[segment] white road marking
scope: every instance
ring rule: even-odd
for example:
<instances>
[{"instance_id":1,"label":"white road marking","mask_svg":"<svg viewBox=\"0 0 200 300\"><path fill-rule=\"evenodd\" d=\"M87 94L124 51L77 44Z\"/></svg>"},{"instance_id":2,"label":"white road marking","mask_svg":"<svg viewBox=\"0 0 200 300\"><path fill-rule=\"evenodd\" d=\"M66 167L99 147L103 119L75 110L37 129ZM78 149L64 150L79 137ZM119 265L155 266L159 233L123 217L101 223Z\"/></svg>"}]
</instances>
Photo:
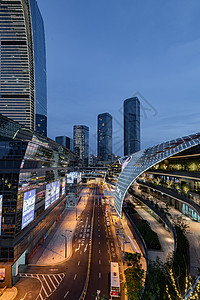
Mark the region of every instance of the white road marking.
<instances>
[{"instance_id":1,"label":"white road marking","mask_svg":"<svg viewBox=\"0 0 200 300\"><path fill-rule=\"evenodd\" d=\"M99 264L101 264L101 260L99 260Z\"/></svg>"},{"instance_id":2,"label":"white road marking","mask_svg":"<svg viewBox=\"0 0 200 300\"><path fill-rule=\"evenodd\" d=\"M80 261L78 261L78 267L80 265Z\"/></svg>"},{"instance_id":3,"label":"white road marking","mask_svg":"<svg viewBox=\"0 0 200 300\"><path fill-rule=\"evenodd\" d=\"M99 244L100 246L100 242L99 240Z\"/></svg>"},{"instance_id":4,"label":"white road marking","mask_svg":"<svg viewBox=\"0 0 200 300\"><path fill-rule=\"evenodd\" d=\"M100 235L97 236L100 237Z\"/></svg>"},{"instance_id":5,"label":"white road marking","mask_svg":"<svg viewBox=\"0 0 200 300\"><path fill-rule=\"evenodd\" d=\"M50 277L49 278L49 279L56 290L56 287L54 283Z\"/></svg>"},{"instance_id":6,"label":"white road marking","mask_svg":"<svg viewBox=\"0 0 200 300\"><path fill-rule=\"evenodd\" d=\"M67 291L67 292L64 296L65 299L66 297L69 293L69 291Z\"/></svg>"},{"instance_id":7,"label":"white road marking","mask_svg":"<svg viewBox=\"0 0 200 300\"><path fill-rule=\"evenodd\" d=\"M79 247L75 249L75 252L79 250L80 250L80 245L79 243Z\"/></svg>"},{"instance_id":8,"label":"white road marking","mask_svg":"<svg viewBox=\"0 0 200 300\"><path fill-rule=\"evenodd\" d=\"M82 251L80 251L80 256L82 253Z\"/></svg>"},{"instance_id":9,"label":"white road marking","mask_svg":"<svg viewBox=\"0 0 200 300\"><path fill-rule=\"evenodd\" d=\"M101 273L99 273L99 278L101 278Z\"/></svg>"},{"instance_id":10,"label":"white road marking","mask_svg":"<svg viewBox=\"0 0 200 300\"><path fill-rule=\"evenodd\" d=\"M74 279L75 280L77 276L77 274L75 274Z\"/></svg>"},{"instance_id":11,"label":"white road marking","mask_svg":"<svg viewBox=\"0 0 200 300\"><path fill-rule=\"evenodd\" d=\"M100 254L100 249L99 252Z\"/></svg>"},{"instance_id":12,"label":"white road marking","mask_svg":"<svg viewBox=\"0 0 200 300\"><path fill-rule=\"evenodd\" d=\"M87 250L88 244L86 244L84 251L85 253Z\"/></svg>"},{"instance_id":13,"label":"white road marking","mask_svg":"<svg viewBox=\"0 0 200 300\"><path fill-rule=\"evenodd\" d=\"M56 281L58 285L60 284L55 275L53 276Z\"/></svg>"}]
</instances>

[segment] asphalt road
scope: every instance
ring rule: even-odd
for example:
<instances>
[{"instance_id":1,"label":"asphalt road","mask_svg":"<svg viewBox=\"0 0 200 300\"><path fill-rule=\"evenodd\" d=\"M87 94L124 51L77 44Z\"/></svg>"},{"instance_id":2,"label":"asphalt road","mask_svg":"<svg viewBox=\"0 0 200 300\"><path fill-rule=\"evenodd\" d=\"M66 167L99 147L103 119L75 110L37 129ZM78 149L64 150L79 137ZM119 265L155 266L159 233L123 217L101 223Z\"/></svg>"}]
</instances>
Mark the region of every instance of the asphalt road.
<instances>
[{"instance_id":1,"label":"asphalt road","mask_svg":"<svg viewBox=\"0 0 200 300\"><path fill-rule=\"evenodd\" d=\"M85 284L87 274L90 243L92 218L93 212L94 195L96 191L95 189L90 189L90 196L86 208L82 213L75 231L72 244L73 244L73 253L71 258L66 262L59 264L56 266L20 266L19 277L26 278L32 278L37 279L40 283L40 287L37 298L35 298L35 291L31 290L31 286L21 286L21 284L15 284L19 291L16 300L21 300L23 295L23 300L33 299L42 300L47 299L56 300L60 299L73 300L79 299ZM25 293L24 289L28 289L29 289Z\"/></svg>"},{"instance_id":2,"label":"asphalt road","mask_svg":"<svg viewBox=\"0 0 200 300\"><path fill-rule=\"evenodd\" d=\"M105 299L109 299L110 287L110 261L117 261L116 249L114 239L112 233L112 227L110 219L110 226L107 226L107 222L105 214L106 205L102 203L103 192L101 187L95 186L90 189L90 196L86 208L82 213L76 228L72 242L73 248L73 253L70 259L66 262L51 266L20 266L20 271L19 276L23 284L16 284L18 291L18 296L14 299L19 300L42 300L46 299L55 300L79 300L80 297L85 300L90 300L95 299L97 290L100 290L100 296L105 296ZM36 290L30 285L26 285L27 280L33 280L36 287L36 281L38 281L38 294L36 298ZM88 261L91 261L90 267L88 269ZM107 212L107 218L109 217Z\"/></svg>"},{"instance_id":3,"label":"asphalt road","mask_svg":"<svg viewBox=\"0 0 200 300\"><path fill-rule=\"evenodd\" d=\"M85 299L88 300L95 299L98 290L99 292L99 296L103 297L104 295L106 299L110 299L109 295L110 293L110 262L118 261L116 253L115 245L112 233L111 227L107 226L107 222L105 214L106 206L102 204L102 200L103 194L100 188L97 188L97 193L95 199L94 225L93 234L92 248L91 263L91 267L89 279L89 282ZM109 218L108 212L106 217ZM111 226L111 219L109 222Z\"/></svg>"}]
</instances>

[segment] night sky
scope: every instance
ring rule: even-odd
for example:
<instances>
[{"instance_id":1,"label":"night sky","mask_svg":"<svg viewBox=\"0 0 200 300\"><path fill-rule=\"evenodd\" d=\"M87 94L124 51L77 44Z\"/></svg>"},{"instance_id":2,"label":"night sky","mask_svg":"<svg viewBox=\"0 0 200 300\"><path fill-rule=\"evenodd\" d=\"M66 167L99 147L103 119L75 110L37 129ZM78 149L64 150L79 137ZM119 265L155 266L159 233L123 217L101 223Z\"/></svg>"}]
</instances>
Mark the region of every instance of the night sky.
<instances>
[{"instance_id":1,"label":"night sky","mask_svg":"<svg viewBox=\"0 0 200 300\"><path fill-rule=\"evenodd\" d=\"M123 156L123 116L122 111L123 101L127 98L137 95L141 102L141 148L145 148L171 139L200 131L200 0L170 0L166 1L154 0L37 0L44 21L46 40L47 66L48 101L48 136L53 139L58 135L66 135L72 138L72 131L73 125L88 125L90 130L90 153L96 153L97 114L105 112L109 112L113 117L113 153Z\"/></svg>"}]
</instances>

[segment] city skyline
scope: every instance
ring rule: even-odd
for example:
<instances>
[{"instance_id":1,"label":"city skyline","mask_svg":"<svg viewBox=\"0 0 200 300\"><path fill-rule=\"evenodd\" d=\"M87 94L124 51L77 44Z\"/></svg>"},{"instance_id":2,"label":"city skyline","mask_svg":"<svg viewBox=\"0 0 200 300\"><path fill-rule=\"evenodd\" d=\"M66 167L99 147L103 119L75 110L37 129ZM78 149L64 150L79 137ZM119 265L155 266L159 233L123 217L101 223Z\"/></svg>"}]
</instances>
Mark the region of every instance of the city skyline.
<instances>
[{"instance_id":1,"label":"city skyline","mask_svg":"<svg viewBox=\"0 0 200 300\"><path fill-rule=\"evenodd\" d=\"M156 0L153 7L148 1L139 4L129 0L125 4L118 1L102 1L96 4L88 0L84 5L81 1L75 2L62 2L61 6L56 5L55 1L37 0L45 23L48 75L48 135L52 138L58 135L72 135L71 127L77 123L85 124L90 127L91 136L90 149L95 154L96 146L96 115L107 110L113 117L113 153L123 155L123 120L122 107L124 99L135 96L139 91L144 99L138 97L141 103L141 149L145 148L160 142L197 131L200 90L198 80L200 73L200 66L198 50L200 45L198 29L200 24L197 12L200 8L199 1L188 2L168 1L165 5ZM62 47L59 46L62 38ZM187 117L187 127L185 122Z\"/></svg>"}]
</instances>

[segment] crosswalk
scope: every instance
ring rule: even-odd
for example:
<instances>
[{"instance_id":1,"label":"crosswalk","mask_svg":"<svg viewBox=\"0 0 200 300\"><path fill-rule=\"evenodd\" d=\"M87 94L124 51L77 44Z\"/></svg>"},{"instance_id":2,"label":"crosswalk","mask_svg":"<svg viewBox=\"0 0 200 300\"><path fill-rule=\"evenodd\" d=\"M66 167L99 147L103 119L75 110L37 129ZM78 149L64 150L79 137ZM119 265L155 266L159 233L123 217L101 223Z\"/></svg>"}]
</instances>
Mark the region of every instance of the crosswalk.
<instances>
[{"instance_id":1,"label":"crosswalk","mask_svg":"<svg viewBox=\"0 0 200 300\"><path fill-rule=\"evenodd\" d=\"M55 274L35 274L23 273L19 273L19 276L22 277L29 277L38 279L41 283L41 289L39 294L36 299L37 300L44 300L46 299L55 291L62 281L65 275L65 273Z\"/></svg>"}]
</instances>

